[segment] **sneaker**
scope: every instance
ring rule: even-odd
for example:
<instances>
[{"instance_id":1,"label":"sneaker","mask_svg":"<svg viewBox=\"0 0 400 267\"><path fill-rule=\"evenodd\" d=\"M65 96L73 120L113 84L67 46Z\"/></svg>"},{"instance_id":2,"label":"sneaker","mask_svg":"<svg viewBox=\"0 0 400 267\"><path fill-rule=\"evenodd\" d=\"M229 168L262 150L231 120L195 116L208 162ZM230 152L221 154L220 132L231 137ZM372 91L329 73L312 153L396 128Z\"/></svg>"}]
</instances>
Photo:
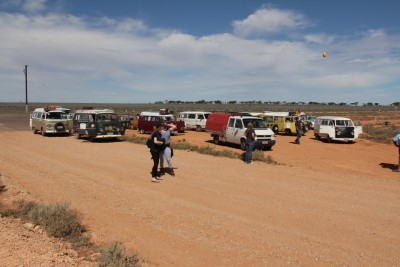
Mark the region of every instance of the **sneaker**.
<instances>
[{"instance_id":1,"label":"sneaker","mask_svg":"<svg viewBox=\"0 0 400 267\"><path fill-rule=\"evenodd\" d=\"M175 176L175 174L172 168L169 170L169 174L172 176Z\"/></svg>"},{"instance_id":2,"label":"sneaker","mask_svg":"<svg viewBox=\"0 0 400 267\"><path fill-rule=\"evenodd\" d=\"M151 182L157 183L161 182L155 178L157 177L152 177Z\"/></svg>"},{"instance_id":3,"label":"sneaker","mask_svg":"<svg viewBox=\"0 0 400 267\"><path fill-rule=\"evenodd\" d=\"M163 178L162 177L158 177L157 175L156 179L159 180L163 180Z\"/></svg>"},{"instance_id":4,"label":"sneaker","mask_svg":"<svg viewBox=\"0 0 400 267\"><path fill-rule=\"evenodd\" d=\"M400 172L400 169L394 169L393 172Z\"/></svg>"}]
</instances>

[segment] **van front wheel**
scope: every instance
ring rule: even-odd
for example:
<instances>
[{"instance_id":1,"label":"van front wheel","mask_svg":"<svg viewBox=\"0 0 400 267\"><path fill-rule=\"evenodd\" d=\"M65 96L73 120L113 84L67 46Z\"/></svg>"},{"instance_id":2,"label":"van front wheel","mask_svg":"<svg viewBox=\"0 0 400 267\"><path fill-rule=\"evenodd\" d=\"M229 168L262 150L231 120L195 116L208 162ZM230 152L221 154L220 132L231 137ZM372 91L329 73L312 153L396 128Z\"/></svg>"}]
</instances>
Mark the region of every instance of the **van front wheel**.
<instances>
[{"instance_id":1,"label":"van front wheel","mask_svg":"<svg viewBox=\"0 0 400 267\"><path fill-rule=\"evenodd\" d=\"M199 132L203 131L202 130L202 127L199 125L196 126L196 131Z\"/></svg>"},{"instance_id":2,"label":"van front wheel","mask_svg":"<svg viewBox=\"0 0 400 267\"><path fill-rule=\"evenodd\" d=\"M37 134L37 131L35 127L33 127L32 130L33 134Z\"/></svg>"},{"instance_id":3,"label":"van front wheel","mask_svg":"<svg viewBox=\"0 0 400 267\"><path fill-rule=\"evenodd\" d=\"M242 139L240 143L241 150L246 151L246 140L244 139Z\"/></svg>"},{"instance_id":4,"label":"van front wheel","mask_svg":"<svg viewBox=\"0 0 400 267\"><path fill-rule=\"evenodd\" d=\"M216 134L215 136L214 134L213 139L214 144L219 145L220 143L219 138Z\"/></svg>"}]
</instances>

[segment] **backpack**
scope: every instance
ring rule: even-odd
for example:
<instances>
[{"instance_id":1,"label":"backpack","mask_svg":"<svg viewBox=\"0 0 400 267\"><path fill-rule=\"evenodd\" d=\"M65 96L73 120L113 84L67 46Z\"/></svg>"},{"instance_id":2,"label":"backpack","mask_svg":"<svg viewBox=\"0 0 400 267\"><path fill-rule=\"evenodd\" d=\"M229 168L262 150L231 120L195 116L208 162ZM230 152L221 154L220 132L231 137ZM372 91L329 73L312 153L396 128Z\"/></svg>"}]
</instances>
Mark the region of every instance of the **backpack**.
<instances>
[{"instance_id":1,"label":"backpack","mask_svg":"<svg viewBox=\"0 0 400 267\"><path fill-rule=\"evenodd\" d=\"M153 146L153 142L152 138L148 138L146 142L147 147L151 149Z\"/></svg>"}]
</instances>

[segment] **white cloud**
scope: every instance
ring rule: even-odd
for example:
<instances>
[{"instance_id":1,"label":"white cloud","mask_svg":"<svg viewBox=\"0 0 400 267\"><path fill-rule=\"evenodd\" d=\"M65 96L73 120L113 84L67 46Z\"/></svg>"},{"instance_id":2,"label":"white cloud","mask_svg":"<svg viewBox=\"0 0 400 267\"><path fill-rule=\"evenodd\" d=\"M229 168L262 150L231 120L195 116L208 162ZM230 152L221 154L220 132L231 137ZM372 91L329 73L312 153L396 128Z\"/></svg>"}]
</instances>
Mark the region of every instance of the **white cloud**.
<instances>
[{"instance_id":1,"label":"white cloud","mask_svg":"<svg viewBox=\"0 0 400 267\"><path fill-rule=\"evenodd\" d=\"M273 33L277 33L283 31L292 30L306 27L310 25L310 23L302 14L291 11L283 10L272 8L263 8L250 15L245 19L241 21L237 20L232 23L234 30L235 34L242 36L263 35Z\"/></svg>"},{"instance_id":2,"label":"white cloud","mask_svg":"<svg viewBox=\"0 0 400 267\"><path fill-rule=\"evenodd\" d=\"M30 101L91 102L144 102L168 99L191 100L205 99L216 100L269 100L324 101L328 97L334 102L335 94L340 96L353 92L348 101L363 101L361 97L368 98L368 94L359 92L379 90L383 98L373 100L382 103L392 103L393 94L385 85L399 83L400 59L392 51L399 51L400 36L388 35L384 30L371 30L355 36L333 36L318 33L305 35L305 41L248 39L244 35L257 33L257 28L266 12L271 32L278 30L298 29L307 25L307 21L300 15L289 11L263 8L251 15L236 28L242 30L243 35L224 33L199 37L174 31L170 29L151 29L141 21L129 18L119 19L106 17L86 18L65 14L29 15L0 13L0 50L3 54L0 58L1 101L21 101L24 97L24 77L22 71L24 64L29 65ZM324 59L321 54L326 48L329 56ZM275 24L269 21L272 17L276 18Z\"/></svg>"},{"instance_id":3,"label":"white cloud","mask_svg":"<svg viewBox=\"0 0 400 267\"><path fill-rule=\"evenodd\" d=\"M35 13L43 11L46 9L46 4L47 0L26 0L22 2L22 8L25 12L30 13Z\"/></svg>"}]
</instances>

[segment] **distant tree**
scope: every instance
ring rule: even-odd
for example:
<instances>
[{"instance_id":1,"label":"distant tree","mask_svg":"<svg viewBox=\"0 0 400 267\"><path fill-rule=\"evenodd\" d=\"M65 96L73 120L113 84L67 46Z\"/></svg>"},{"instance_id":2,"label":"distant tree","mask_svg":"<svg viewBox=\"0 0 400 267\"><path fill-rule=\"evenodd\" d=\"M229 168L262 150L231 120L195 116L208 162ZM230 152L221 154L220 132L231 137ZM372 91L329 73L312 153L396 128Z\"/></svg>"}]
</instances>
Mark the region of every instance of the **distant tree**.
<instances>
[{"instance_id":1,"label":"distant tree","mask_svg":"<svg viewBox=\"0 0 400 267\"><path fill-rule=\"evenodd\" d=\"M379 106L379 103L374 103L375 106Z\"/></svg>"},{"instance_id":2,"label":"distant tree","mask_svg":"<svg viewBox=\"0 0 400 267\"><path fill-rule=\"evenodd\" d=\"M339 103L340 106L346 106L347 104L343 102Z\"/></svg>"},{"instance_id":3,"label":"distant tree","mask_svg":"<svg viewBox=\"0 0 400 267\"><path fill-rule=\"evenodd\" d=\"M229 101L226 103L231 104L237 104L237 101Z\"/></svg>"},{"instance_id":4,"label":"distant tree","mask_svg":"<svg viewBox=\"0 0 400 267\"><path fill-rule=\"evenodd\" d=\"M222 104L222 101L218 100L216 100L215 99L214 104Z\"/></svg>"},{"instance_id":5,"label":"distant tree","mask_svg":"<svg viewBox=\"0 0 400 267\"><path fill-rule=\"evenodd\" d=\"M349 105L353 106L358 106L359 103L358 102L354 102Z\"/></svg>"},{"instance_id":6,"label":"distant tree","mask_svg":"<svg viewBox=\"0 0 400 267\"><path fill-rule=\"evenodd\" d=\"M369 102L365 105L369 106L373 106L373 103Z\"/></svg>"},{"instance_id":7,"label":"distant tree","mask_svg":"<svg viewBox=\"0 0 400 267\"><path fill-rule=\"evenodd\" d=\"M333 102L328 102L328 105L332 105L330 106L335 105L337 104Z\"/></svg>"},{"instance_id":8,"label":"distant tree","mask_svg":"<svg viewBox=\"0 0 400 267\"><path fill-rule=\"evenodd\" d=\"M400 106L400 102L395 102L390 105L396 106Z\"/></svg>"}]
</instances>

